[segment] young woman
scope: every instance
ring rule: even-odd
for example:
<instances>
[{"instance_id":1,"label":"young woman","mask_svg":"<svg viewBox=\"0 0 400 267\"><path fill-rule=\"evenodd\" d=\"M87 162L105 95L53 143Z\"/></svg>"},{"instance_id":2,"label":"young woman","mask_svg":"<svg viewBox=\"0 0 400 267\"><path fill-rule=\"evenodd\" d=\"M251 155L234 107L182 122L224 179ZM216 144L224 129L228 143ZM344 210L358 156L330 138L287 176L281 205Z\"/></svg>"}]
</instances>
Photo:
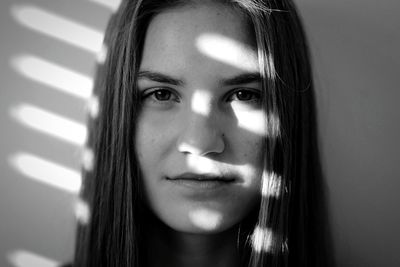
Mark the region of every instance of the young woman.
<instances>
[{"instance_id":1,"label":"young woman","mask_svg":"<svg viewBox=\"0 0 400 267\"><path fill-rule=\"evenodd\" d=\"M100 114L90 121L89 147L95 152L94 168L85 172L84 186L81 196L91 209L90 223L78 227L75 266L230 266L328 266L332 263L321 174L317 150L314 96L308 51L302 27L294 6L290 0L127 0L122 3L118 11L111 19L106 35L105 44L108 49L106 61L98 69L95 92L100 99Z\"/></svg>"}]
</instances>

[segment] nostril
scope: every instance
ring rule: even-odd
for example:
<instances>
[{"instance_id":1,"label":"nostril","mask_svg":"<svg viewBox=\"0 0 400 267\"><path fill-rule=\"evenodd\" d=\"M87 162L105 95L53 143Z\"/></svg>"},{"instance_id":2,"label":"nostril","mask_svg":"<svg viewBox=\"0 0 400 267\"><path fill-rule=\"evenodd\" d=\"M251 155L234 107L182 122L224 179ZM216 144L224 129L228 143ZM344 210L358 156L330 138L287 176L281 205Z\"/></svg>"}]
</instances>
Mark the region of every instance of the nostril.
<instances>
[{"instance_id":1,"label":"nostril","mask_svg":"<svg viewBox=\"0 0 400 267\"><path fill-rule=\"evenodd\" d=\"M176 146L179 152L200 155L204 155L210 153L222 153L225 148L224 133L221 124L217 123L215 116L203 116L198 114L188 113L187 115L180 125L180 130L177 138L177 142Z\"/></svg>"},{"instance_id":2,"label":"nostril","mask_svg":"<svg viewBox=\"0 0 400 267\"><path fill-rule=\"evenodd\" d=\"M201 150L187 143L182 143L178 145L178 151L183 153L196 154L196 155L201 154Z\"/></svg>"}]
</instances>

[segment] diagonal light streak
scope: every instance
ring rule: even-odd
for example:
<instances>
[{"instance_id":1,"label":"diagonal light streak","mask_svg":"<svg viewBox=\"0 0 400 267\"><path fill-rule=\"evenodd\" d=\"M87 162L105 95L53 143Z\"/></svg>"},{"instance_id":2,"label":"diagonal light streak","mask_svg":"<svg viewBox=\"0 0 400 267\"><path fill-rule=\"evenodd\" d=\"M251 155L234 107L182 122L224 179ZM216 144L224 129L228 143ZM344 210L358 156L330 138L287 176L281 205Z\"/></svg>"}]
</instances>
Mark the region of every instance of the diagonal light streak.
<instances>
[{"instance_id":1,"label":"diagonal light streak","mask_svg":"<svg viewBox=\"0 0 400 267\"><path fill-rule=\"evenodd\" d=\"M15 57L11 60L11 64L16 71L29 79L39 82L66 93L84 99L88 99L92 93L93 81L90 77L84 75L73 70L33 55L22 55Z\"/></svg>"},{"instance_id":2,"label":"diagonal light streak","mask_svg":"<svg viewBox=\"0 0 400 267\"><path fill-rule=\"evenodd\" d=\"M255 51L250 46L219 34L209 33L204 33L198 37L195 44L199 52L211 58L239 69L251 72L258 71L258 66L254 65L254 61L253 59L258 57ZM245 58L248 58L249 60L243 62L243 54L246 54Z\"/></svg>"},{"instance_id":3,"label":"diagonal light streak","mask_svg":"<svg viewBox=\"0 0 400 267\"><path fill-rule=\"evenodd\" d=\"M86 127L82 124L62 116L32 105L23 103L11 109L11 116L24 125L41 132L63 140L69 143L76 145L81 146L85 143L87 131Z\"/></svg>"},{"instance_id":4,"label":"diagonal light streak","mask_svg":"<svg viewBox=\"0 0 400 267\"><path fill-rule=\"evenodd\" d=\"M8 255L8 260L13 266L18 267L56 267L60 265L58 264L61 264L54 260L34 253L29 251L22 250L18 250L13 252Z\"/></svg>"},{"instance_id":5,"label":"diagonal light streak","mask_svg":"<svg viewBox=\"0 0 400 267\"><path fill-rule=\"evenodd\" d=\"M88 1L94 2L101 5L106 7L112 10L113 11L117 10L121 2L121 0L90 0Z\"/></svg>"},{"instance_id":6,"label":"diagonal light streak","mask_svg":"<svg viewBox=\"0 0 400 267\"><path fill-rule=\"evenodd\" d=\"M243 105L245 104L237 103L233 103L233 111L238 122L238 126L243 129L244 129L261 136L265 136L266 134L266 129L265 114L263 110L254 110L248 109Z\"/></svg>"},{"instance_id":7,"label":"diagonal light streak","mask_svg":"<svg viewBox=\"0 0 400 267\"><path fill-rule=\"evenodd\" d=\"M71 45L75 46L93 53L98 53L101 49L103 38L103 33L92 28L60 15L35 6L26 4L24 5L14 5L11 9L11 13L15 20L24 26L28 28L65 42Z\"/></svg>"},{"instance_id":8,"label":"diagonal light streak","mask_svg":"<svg viewBox=\"0 0 400 267\"><path fill-rule=\"evenodd\" d=\"M9 162L17 171L21 173L27 177L43 183L60 189L71 193L75 193L79 192L81 185L81 178L80 173L76 170L71 169L62 165L51 161L47 159L42 158L35 155L23 152L25 153L18 153L10 157Z\"/></svg>"}]
</instances>

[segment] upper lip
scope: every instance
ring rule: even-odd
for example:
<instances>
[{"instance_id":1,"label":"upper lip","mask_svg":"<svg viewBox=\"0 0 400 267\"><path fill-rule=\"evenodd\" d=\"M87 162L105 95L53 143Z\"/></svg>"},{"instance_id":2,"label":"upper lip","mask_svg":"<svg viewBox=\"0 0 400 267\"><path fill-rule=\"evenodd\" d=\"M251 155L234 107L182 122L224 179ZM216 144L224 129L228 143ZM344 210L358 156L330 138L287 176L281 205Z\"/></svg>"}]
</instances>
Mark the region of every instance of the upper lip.
<instances>
[{"instance_id":1,"label":"upper lip","mask_svg":"<svg viewBox=\"0 0 400 267\"><path fill-rule=\"evenodd\" d=\"M172 180L186 180L205 181L215 181L230 182L235 180L235 177L231 175L225 176L227 175L220 175L207 173L203 174L190 173L188 172L182 174L170 177L167 177L167 179Z\"/></svg>"}]
</instances>

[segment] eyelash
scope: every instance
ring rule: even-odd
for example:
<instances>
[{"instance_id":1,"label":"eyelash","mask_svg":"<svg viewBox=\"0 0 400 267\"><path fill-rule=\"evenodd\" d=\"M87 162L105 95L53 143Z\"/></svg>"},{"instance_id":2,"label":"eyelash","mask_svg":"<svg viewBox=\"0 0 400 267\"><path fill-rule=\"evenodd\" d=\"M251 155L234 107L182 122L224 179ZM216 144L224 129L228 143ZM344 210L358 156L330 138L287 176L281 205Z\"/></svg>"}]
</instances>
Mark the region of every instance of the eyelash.
<instances>
[{"instance_id":1,"label":"eyelash","mask_svg":"<svg viewBox=\"0 0 400 267\"><path fill-rule=\"evenodd\" d=\"M243 88L239 88L231 92L229 92L228 96L228 100L234 101L232 99L235 95L237 99L237 101L246 102L259 102L261 98L261 92L257 90L253 89ZM246 94L251 94L251 99L244 100L240 100L238 96L239 93L243 93L243 92Z\"/></svg>"},{"instance_id":2,"label":"eyelash","mask_svg":"<svg viewBox=\"0 0 400 267\"><path fill-rule=\"evenodd\" d=\"M154 89L145 90L142 95L142 101L148 99L148 98L152 98L153 101L157 102L161 102L174 101L179 103L180 101L178 95L178 94L175 90L168 88L152 88ZM156 94L162 92L166 92L170 95L168 96L175 96L176 99L174 100L166 99L168 100L163 100L157 99L157 98ZM149 91L151 92L146 92Z\"/></svg>"},{"instance_id":3,"label":"eyelash","mask_svg":"<svg viewBox=\"0 0 400 267\"><path fill-rule=\"evenodd\" d=\"M174 101L178 103L180 102L179 95L176 91L170 88L152 88L154 89L150 89L149 88L150 92L145 92L149 90L144 91L142 95L142 101L147 99L151 97L153 101L161 103L161 102L165 102ZM258 90L245 88L239 88L229 92L225 98L225 99L229 101L252 102L259 102L261 97L261 93ZM162 100L158 98L157 97L156 93L168 93L168 99ZM245 99L239 100L240 96L238 94L242 93L244 92L246 94L250 94L250 99ZM171 95L175 97L175 99L170 99ZM236 100L233 99L236 97Z\"/></svg>"}]
</instances>

